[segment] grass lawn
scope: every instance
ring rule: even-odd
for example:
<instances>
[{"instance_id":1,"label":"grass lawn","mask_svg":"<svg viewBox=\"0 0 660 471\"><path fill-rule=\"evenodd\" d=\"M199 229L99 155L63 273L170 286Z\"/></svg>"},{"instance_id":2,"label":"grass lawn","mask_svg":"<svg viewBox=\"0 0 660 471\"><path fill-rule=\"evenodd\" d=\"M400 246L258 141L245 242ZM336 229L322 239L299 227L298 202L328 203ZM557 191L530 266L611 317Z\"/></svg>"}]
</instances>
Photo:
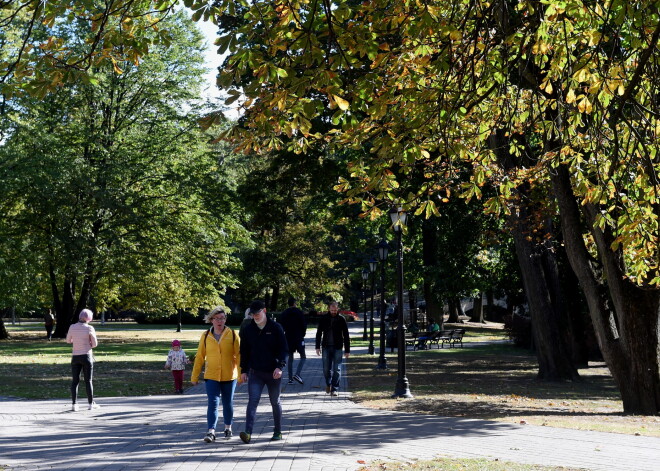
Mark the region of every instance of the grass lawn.
<instances>
[{"instance_id":1,"label":"grass lawn","mask_svg":"<svg viewBox=\"0 0 660 471\"><path fill-rule=\"evenodd\" d=\"M450 348L415 351L408 350L406 356L406 371L413 399L391 399L397 377L397 355L386 350L389 370L376 370L378 347L375 355L355 355L350 358L348 366L349 387L354 400L366 407L444 416L454 416L494 420L506 422L645 435L660 437L660 417L624 415L619 395L605 363L591 363L588 368L579 370L583 381L550 383L536 380L538 368L534 353L505 344L475 345L476 341L504 339L504 331L491 325L485 329L477 325L469 324L460 326L467 329L463 348Z\"/></svg>"},{"instance_id":2,"label":"grass lawn","mask_svg":"<svg viewBox=\"0 0 660 471\"><path fill-rule=\"evenodd\" d=\"M170 371L163 368L173 339L179 339L185 352L190 357L196 353L199 338L206 328L202 325L185 327L177 334L175 325L147 326L131 323L108 322L104 325L93 322L100 345L94 351L96 362L94 366L94 397L130 396L168 394L173 393L173 381ZM46 342L43 324L25 322L19 326L6 326L12 339L0 342L0 381L2 385L1 396L34 399L61 399L70 397L71 367L71 345L61 338ZM192 364L186 370L185 381L189 382ZM81 380L80 393L84 394L84 384Z\"/></svg>"},{"instance_id":3,"label":"grass lawn","mask_svg":"<svg viewBox=\"0 0 660 471\"><path fill-rule=\"evenodd\" d=\"M498 323L481 326L468 324L463 348L449 348L407 352L407 375L414 398L406 400L391 399L397 376L397 357L387 349L388 370L375 370L378 356L378 340L375 355L352 355L348 362L347 371L350 389L356 401L367 407L444 416L456 416L522 423L655 436L660 436L660 417L623 415L620 398L607 368L601 363L593 363L580 371L582 382L547 383L536 380L537 364L534 354L505 344L483 344L485 340L503 340L505 335ZM173 325L159 326L109 322L104 325L93 322L101 345L95 351L95 397L172 394L173 384L170 371L162 369L172 340L178 338L189 357L194 354L205 325L185 326L179 334ZM61 339L45 341L42 322L6 326L13 339L0 342L0 381L3 386L0 395L32 399L69 398L71 346ZM191 366L186 372L186 382L190 377ZM360 336L353 344L363 343Z\"/></svg>"}]
</instances>

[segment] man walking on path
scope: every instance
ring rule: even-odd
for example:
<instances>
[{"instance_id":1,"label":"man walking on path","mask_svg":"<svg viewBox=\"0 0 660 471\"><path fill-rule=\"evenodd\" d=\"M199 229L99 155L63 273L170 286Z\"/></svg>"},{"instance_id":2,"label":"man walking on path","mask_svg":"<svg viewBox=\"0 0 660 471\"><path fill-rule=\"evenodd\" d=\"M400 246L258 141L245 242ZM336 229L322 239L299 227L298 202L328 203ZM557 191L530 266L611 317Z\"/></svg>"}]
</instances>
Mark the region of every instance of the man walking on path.
<instances>
[{"instance_id":1,"label":"man walking on path","mask_svg":"<svg viewBox=\"0 0 660 471\"><path fill-rule=\"evenodd\" d=\"M289 350L288 365L288 384L293 384L294 380L300 384L304 384L301 373L306 360L305 345L304 340L307 326L303 311L296 307L296 298L290 297L288 301L288 307L280 314L279 321L284 330ZM295 375L293 373L293 361L295 352L299 352L300 358Z\"/></svg>"},{"instance_id":2,"label":"man walking on path","mask_svg":"<svg viewBox=\"0 0 660 471\"><path fill-rule=\"evenodd\" d=\"M244 327L241 334L240 351L241 383L248 383L248 403L246 413L245 431L240 433L241 440L245 443L250 443L257 409L264 386L267 386L270 402L272 407L274 423L274 431L271 440L282 440L281 430L282 410L280 400L281 377L288 353L288 348L285 335L281 325L272 320L267 318L264 301L256 300L251 303L249 310L253 317L252 321Z\"/></svg>"},{"instance_id":3,"label":"man walking on path","mask_svg":"<svg viewBox=\"0 0 660 471\"><path fill-rule=\"evenodd\" d=\"M322 350L323 371L326 384L326 393L330 393L333 396L338 396L340 380L342 359L342 354L347 359L350 354L350 338L346 321L342 316L338 315L338 306L337 302L332 302L328 304L328 313L323 316L320 320L318 326L315 345L317 355L320 355Z\"/></svg>"}]
</instances>

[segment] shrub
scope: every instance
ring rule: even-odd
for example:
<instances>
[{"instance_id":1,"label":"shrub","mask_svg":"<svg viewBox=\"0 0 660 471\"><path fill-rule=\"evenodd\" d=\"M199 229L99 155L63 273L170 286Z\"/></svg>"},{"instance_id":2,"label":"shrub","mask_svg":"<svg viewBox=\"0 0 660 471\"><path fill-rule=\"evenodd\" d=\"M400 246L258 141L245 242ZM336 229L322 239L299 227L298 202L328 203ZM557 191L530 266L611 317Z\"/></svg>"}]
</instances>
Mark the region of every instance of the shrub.
<instances>
[{"instance_id":1,"label":"shrub","mask_svg":"<svg viewBox=\"0 0 660 471\"><path fill-rule=\"evenodd\" d=\"M532 338L531 317L523 316L516 314L504 316L504 328L510 340L518 347L531 349L532 344Z\"/></svg>"}]
</instances>

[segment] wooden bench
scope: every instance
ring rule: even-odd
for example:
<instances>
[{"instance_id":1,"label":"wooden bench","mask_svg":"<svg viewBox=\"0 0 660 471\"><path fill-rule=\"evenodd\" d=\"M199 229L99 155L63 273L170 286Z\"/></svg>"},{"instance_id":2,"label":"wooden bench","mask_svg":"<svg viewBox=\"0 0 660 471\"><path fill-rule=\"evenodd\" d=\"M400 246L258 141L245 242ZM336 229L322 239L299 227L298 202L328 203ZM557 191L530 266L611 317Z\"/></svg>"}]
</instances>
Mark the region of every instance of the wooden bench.
<instances>
[{"instance_id":1,"label":"wooden bench","mask_svg":"<svg viewBox=\"0 0 660 471\"><path fill-rule=\"evenodd\" d=\"M405 338L405 348L412 347L414 351L428 348L434 344L439 348L444 348L445 344L452 348L459 344L463 349L463 344L462 340L464 335L465 335L466 329L455 329L451 330L443 330L427 333L421 333L421 335L413 334L407 334ZM395 344L390 346L392 351L396 346Z\"/></svg>"},{"instance_id":2,"label":"wooden bench","mask_svg":"<svg viewBox=\"0 0 660 471\"><path fill-rule=\"evenodd\" d=\"M454 329L451 334L450 345L450 347L454 347L456 344L460 344L461 348L463 348L463 344L462 340L464 335L466 331L465 329Z\"/></svg>"},{"instance_id":3,"label":"wooden bench","mask_svg":"<svg viewBox=\"0 0 660 471\"><path fill-rule=\"evenodd\" d=\"M435 332L424 332L420 333L415 344L414 349L416 350L421 349L425 349L430 348L428 344L435 342L436 337L439 332L437 331Z\"/></svg>"},{"instance_id":4,"label":"wooden bench","mask_svg":"<svg viewBox=\"0 0 660 471\"><path fill-rule=\"evenodd\" d=\"M418 338L417 333L412 333L414 334L406 334L404 338L406 350L409 346L413 347L413 351L417 349Z\"/></svg>"},{"instance_id":5,"label":"wooden bench","mask_svg":"<svg viewBox=\"0 0 660 471\"><path fill-rule=\"evenodd\" d=\"M462 338L465 332L465 329L456 329L454 330L442 330L434 332L432 338L427 342L435 344L439 348L444 348L445 343L451 348L456 344L454 343L460 342L462 347Z\"/></svg>"}]
</instances>

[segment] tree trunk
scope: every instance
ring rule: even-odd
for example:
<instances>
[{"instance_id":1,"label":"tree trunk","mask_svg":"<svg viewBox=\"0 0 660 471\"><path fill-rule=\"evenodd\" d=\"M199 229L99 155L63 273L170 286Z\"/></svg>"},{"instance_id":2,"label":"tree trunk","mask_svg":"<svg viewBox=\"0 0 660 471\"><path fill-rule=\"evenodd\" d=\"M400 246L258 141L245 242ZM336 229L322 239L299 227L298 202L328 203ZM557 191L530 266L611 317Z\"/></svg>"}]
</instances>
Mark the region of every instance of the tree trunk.
<instances>
[{"instance_id":1,"label":"tree trunk","mask_svg":"<svg viewBox=\"0 0 660 471\"><path fill-rule=\"evenodd\" d=\"M427 322L429 318L435 319L442 330L444 321L444 315L442 303L435 293L431 279L427 274L433 270L437 264L437 227L432 219L426 219L422 221L422 255L424 271L423 291L426 304L426 314Z\"/></svg>"},{"instance_id":2,"label":"tree trunk","mask_svg":"<svg viewBox=\"0 0 660 471\"><path fill-rule=\"evenodd\" d=\"M4 322L4 320L0 315L0 340L4 340L9 339L9 335Z\"/></svg>"},{"instance_id":3,"label":"tree trunk","mask_svg":"<svg viewBox=\"0 0 660 471\"><path fill-rule=\"evenodd\" d=\"M448 302L449 304L449 315L447 323L460 323L460 319L459 316L463 314L460 303L460 299L457 297L450 297Z\"/></svg>"},{"instance_id":4,"label":"tree trunk","mask_svg":"<svg viewBox=\"0 0 660 471\"><path fill-rule=\"evenodd\" d=\"M534 229L538 229L538 223L532 216L533 212L527 204L535 199L529 197L529 185L518 187L517 192L520 196L518 204L509 214L508 223L514 239L515 248L523 279L523 284L529 307L532 324L532 337L539 364L538 379L554 381L579 379L579 374L572 360L571 337L564 295L561 290L556 255L549 241L556 239L552 232L552 226L546 222L544 237L535 235ZM509 153L511 139L500 129L491 138L490 144L496 153L500 165L506 171L529 164L528 163Z\"/></svg>"},{"instance_id":5,"label":"tree trunk","mask_svg":"<svg viewBox=\"0 0 660 471\"><path fill-rule=\"evenodd\" d=\"M472 315L470 319L471 322L484 323L483 295L480 291L479 295L473 298L473 304Z\"/></svg>"},{"instance_id":6,"label":"tree trunk","mask_svg":"<svg viewBox=\"0 0 660 471\"><path fill-rule=\"evenodd\" d=\"M56 284L52 283L53 297L55 308L56 326L52 337L59 338L65 338L71 324L76 322L75 315L75 283L73 280L65 279L63 283L63 290L62 299L59 298Z\"/></svg>"},{"instance_id":7,"label":"tree trunk","mask_svg":"<svg viewBox=\"0 0 660 471\"><path fill-rule=\"evenodd\" d=\"M569 341L571 337L564 299L560 287L558 270L554 252L543 242L539 243L529 237L525 226L526 218L526 208L522 208L517 212L512 212L510 223L521 270L525 292L528 300L532 323L532 336L539 364L538 378L551 381L568 380L577 380L580 376L572 361L572 354Z\"/></svg>"},{"instance_id":8,"label":"tree trunk","mask_svg":"<svg viewBox=\"0 0 660 471\"><path fill-rule=\"evenodd\" d=\"M625 412L646 415L660 415L660 366L659 353L660 290L654 287L639 287L630 282L625 275L625 266L620 253L611 250L612 236L593 224L598 210L589 204L583 205L581 211L573 192L568 170L561 165L550 176L558 203L567 255L585 294L592 322L601 352L620 391ZM595 262L585 245L583 235L583 227L588 228L596 244L599 264Z\"/></svg>"},{"instance_id":9,"label":"tree trunk","mask_svg":"<svg viewBox=\"0 0 660 471\"><path fill-rule=\"evenodd\" d=\"M281 284L277 283L273 286L272 291L272 296L271 296L269 309L273 311L277 311L278 304L279 300L280 285Z\"/></svg>"}]
</instances>

